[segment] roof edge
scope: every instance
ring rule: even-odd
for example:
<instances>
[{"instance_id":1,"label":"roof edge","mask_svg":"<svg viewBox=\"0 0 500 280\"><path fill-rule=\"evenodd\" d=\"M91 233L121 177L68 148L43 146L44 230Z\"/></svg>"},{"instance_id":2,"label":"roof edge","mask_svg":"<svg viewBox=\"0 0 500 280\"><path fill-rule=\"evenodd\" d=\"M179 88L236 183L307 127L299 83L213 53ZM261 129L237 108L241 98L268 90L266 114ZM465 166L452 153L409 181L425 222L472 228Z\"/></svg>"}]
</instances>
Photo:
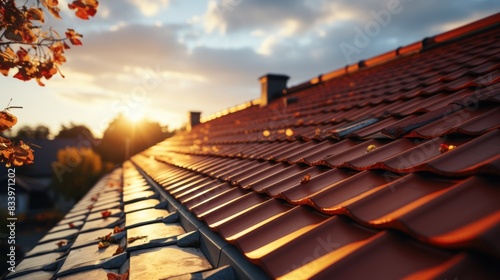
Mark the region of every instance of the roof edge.
<instances>
[{"instance_id":1,"label":"roof edge","mask_svg":"<svg viewBox=\"0 0 500 280\"><path fill-rule=\"evenodd\" d=\"M421 40L378 55L343 67L324 74L322 74L307 81L289 88L284 91L285 94L290 94L294 92L299 91L317 84L323 82L370 67L386 63L404 56L432 49L452 42L467 36L481 32L494 27L500 24L500 13L496 13L487 17L462 26L445 32L431 37L426 37Z\"/></svg>"},{"instance_id":2,"label":"roof edge","mask_svg":"<svg viewBox=\"0 0 500 280\"><path fill-rule=\"evenodd\" d=\"M200 118L200 122L203 123L207 122L212 120L226 115L232 113L243 110L249 107L256 105L260 105L261 98L257 98L231 107L222 110Z\"/></svg>"},{"instance_id":3,"label":"roof edge","mask_svg":"<svg viewBox=\"0 0 500 280\"><path fill-rule=\"evenodd\" d=\"M496 13L487 17L431 37L426 37L419 41L415 42L409 44L381 54L337 69L324 74L321 74L306 81L283 90L284 95L289 94L306 89L317 84L348 74L374 66L383 64L396 59L409 55L432 49L476 33L481 32L494 27L500 24L500 13ZM235 112L240 111L252 106L260 104L260 97L222 110L200 118L201 124Z\"/></svg>"},{"instance_id":4,"label":"roof edge","mask_svg":"<svg viewBox=\"0 0 500 280\"><path fill-rule=\"evenodd\" d=\"M251 262L243 256L244 255L232 245L228 243L218 234L212 231L206 224L201 221L174 197L168 193L141 168L133 158L129 160L149 184L161 198L160 201L166 201L166 209L170 212L177 212L179 215L179 223L186 233L198 231L200 235L200 249L214 268L220 268L228 265L233 268L236 275L236 279L270 279L268 275L259 267Z\"/></svg>"}]
</instances>

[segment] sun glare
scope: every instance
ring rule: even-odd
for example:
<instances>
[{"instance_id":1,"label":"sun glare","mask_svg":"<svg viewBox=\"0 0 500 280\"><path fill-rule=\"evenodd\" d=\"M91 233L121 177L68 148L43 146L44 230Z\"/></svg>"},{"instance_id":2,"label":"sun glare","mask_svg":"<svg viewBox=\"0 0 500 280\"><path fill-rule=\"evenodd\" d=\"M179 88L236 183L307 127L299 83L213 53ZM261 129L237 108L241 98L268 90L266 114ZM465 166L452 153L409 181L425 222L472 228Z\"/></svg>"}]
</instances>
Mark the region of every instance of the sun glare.
<instances>
[{"instance_id":1,"label":"sun glare","mask_svg":"<svg viewBox=\"0 0 500 280\"><path fill-rule=\"evenodd\" d=\"M144 119L145 115L143 111L139 110L132 110L127 114L127 118L133 123L136 123Z\"/></svg>"}]
</instances>

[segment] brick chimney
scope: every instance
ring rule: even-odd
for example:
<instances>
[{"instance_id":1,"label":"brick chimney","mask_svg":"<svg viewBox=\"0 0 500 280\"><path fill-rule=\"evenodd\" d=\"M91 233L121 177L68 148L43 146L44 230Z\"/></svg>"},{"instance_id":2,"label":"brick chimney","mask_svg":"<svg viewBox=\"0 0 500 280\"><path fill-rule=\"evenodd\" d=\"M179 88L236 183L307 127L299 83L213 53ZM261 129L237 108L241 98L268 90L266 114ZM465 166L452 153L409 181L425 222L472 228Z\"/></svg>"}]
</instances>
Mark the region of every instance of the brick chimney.
<instances>
[{"instance_id":1,"label":"brick chimney","mask_svg":"<svg viewBox=\"0 0 500 280\"><path fill-rule=\"evenodd\" d=\"M278 74L267 74L260 77L259 80L261 84L261 101L260 106L262 107L266 106L273 100L282 96L283 90L287 88L287 81L289 78L289 76Z\"/></svg>"},{"instance_id":2,"label":"brick chimney","mask_svg":"<svg viewBox=\"0 0 500 280\"><path fill-rule=\"evenodd\" d=\"M200 122L201 112L190 111L189 113L188 111L188 121L187 128L186 126L187 131L191 131L193 127L199 124L200 124Z\"/></svg>"}]
</instances>

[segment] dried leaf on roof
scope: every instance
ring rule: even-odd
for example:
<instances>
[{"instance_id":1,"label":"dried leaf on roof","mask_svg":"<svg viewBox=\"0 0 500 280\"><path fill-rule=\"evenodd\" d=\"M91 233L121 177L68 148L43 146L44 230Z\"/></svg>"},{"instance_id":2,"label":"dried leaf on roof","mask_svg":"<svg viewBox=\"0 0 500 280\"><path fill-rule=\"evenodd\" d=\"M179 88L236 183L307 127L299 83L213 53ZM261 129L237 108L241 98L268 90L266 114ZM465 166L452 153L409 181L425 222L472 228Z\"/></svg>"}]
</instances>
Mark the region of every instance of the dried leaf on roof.
<instances>
[{"instance_id":1,"label":"dried leaf on roof","mask_svg":"<svg viewBox=\"0 0 500 280\"><path fill-rule=\"evenodd\" d=\"M118 246L118 247L113 255L114 256L122 253L123 251L124 253L124 248L122 246Z\"/></svg>"},{"instance_id":2,"label":"dried leaf on roof","mask_svg":"<svg viewBox=\"0 0 500 280\"><path fill-rule=\"evenodd\" d=\"M130 243L130 244L136 241L137 240L146 238L149 236L137 236L133 237L129 237L128 239L128 243Z\"/></svg>"},{"instance_id":3,"label":"dried leaf on roof","mask_svg":"<svg viewBox=\"0 0 500 280\"><path fill-rule=\"evenodd\" d=\"M304 175L302 179L301 177L300 183L303 184L308 183L306 182L310 181L311 177L311 173L307 173L309 174Z\"/></svg>"},{"instance_id":4,"label":"dried leaf on roof","mask_svg":"<svg viewBox=\"0 0 500 280\"><path fill-rule=\"evenodd\" d=\"M129 275L129 270L126 271L126 272L122 274L108 273L107 274L107 279L110 280L127 280Z\"/></svg>"}]
</instances>

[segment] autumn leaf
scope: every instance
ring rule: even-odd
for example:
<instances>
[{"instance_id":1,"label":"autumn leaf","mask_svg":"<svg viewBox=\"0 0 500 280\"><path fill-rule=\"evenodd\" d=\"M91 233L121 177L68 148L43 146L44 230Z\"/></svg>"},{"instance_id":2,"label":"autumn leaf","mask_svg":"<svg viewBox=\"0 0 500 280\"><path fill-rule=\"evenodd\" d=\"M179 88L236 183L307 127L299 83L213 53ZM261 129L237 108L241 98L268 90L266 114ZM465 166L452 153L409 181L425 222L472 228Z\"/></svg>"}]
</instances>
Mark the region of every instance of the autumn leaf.
<instances>
[{"instance_id":1,"label":"autumn leaf","mask_svg":"<svg viewBox=\"0 0 500 280\"><path fill-rule=\"evenodd\" d=\"M33 64L28 60L26 61L20 61L18 64L18 72L12 77L19 79L23 81L27 81L34 77L37 70L36 66ZM29 60L29 56L18 52L20 58L21 56L20 55L24 55L23 58L24 60L27 56Z\"/></svg>"},{"instance_id":2,"label":"autumn leaf","mask_svg":"<svg viewBox=\"0 0 500 280\"><path fill-rule=\"evenodd\" d=\"M6 111L0 111L0 131L4 131L13 127L17 122L17 117L16 117L12 114Z\"/></svg>"},{"instance_id":3,"label":"autumn leaf","mask_svg":"<svg viewBox=\"0 0 500 280\"><path fill-rule=\"evenodd\" d=\"M15 148L15 152L16 160L24 161L22 162L28 164L33 162L34 160L34 156L33 151L30 146L22 141L21 140L19 144L18 145L13 148ZM20 165L15 165L18 166Z\"/></svg>"},{"instance_id":4,"label":"autumn leaf","mask_svg":"<svg viewBox=\"0 0 500 280\"><path fill-rule=\"evenodd\" d=\"M72 3L68 4L69 9L74 10L75 10L75 15L80 18L88 21L89 17L94 17L97 11L98 1L93 0L91 1L86 0L80 1L76 0L78 1L73 1Z\"/></svg>"},{"instance_id":5,"label":"autumn leaf","mask_svg":"<svg viewBox=\"0 0 500 280\"><path fill-rule=\"evenodd\" d=\"M68 243L65 241L60 241L55 244L59 247L57 248L60 248L66 245Z\"/></svg>"},{"instance_id":6,"label":"autumn leaf","mask_svg":"<svg viewBox=\"0 0 500 280\"><path fill-rule=\"evenodd\" d=\"M106 235L101 237L99 237L95 240L98 240L102 242L106 242L116 244L118 243L118 240L111 236L113 233L114 232L110 232Z\"/></svg>"},{"instance_id":7,"label":"autumn leaf","mask_svg":"<svg viewBox=\"0 0 500 280\"><path fill-rule=\"evenodd\" d=\"M305 175L304 175L302 179L300 181L301 184L304 184L308 182L311 178L311 174L309 173Z\"/></svg>"},{"instance_id":8,"label":"autumn leaf","mask_svg":"<svg viewBox=\"0 0 500 280\"><path fill-rule=\"evenodd\" d=\"M70 228L75 228L75 225L71 222L68 224Z\"/></svg>"},{"instance_id":9,"label":"autumn leaf","mask_svg":"<svg viewBox=\"0 0 500 280\"><path fill-rule=\"evenodd\" d=\"M102 237L98 237L97 240L104 241L109 241L111 238L112 232L111 232L106 235Z\"/></svg>"},{"instance_id":10,"label":"autumn leaf","mask_svg":"<svg viewBox=\"0 0 500 280\"><path fill-rule=\"evenodd\" d=\"M6 149L7 148L11 146L12 144L11 140L3 137L1 135L0 138L0 150Z\"/></svg>"},{"instance_id":11,"label":"autumn leaf","mask_svg":"<svg viewBox=\"0 0 500 280\"><path fill-rule=\"evenodd\" d=\"M127 240L129 244L130 244L136 241L137 240L146 238L149 236L136 236L134 237L129 237Z\"/></svg>"},{"instance_id":12,"label":"autumn leaf","mask_svg":"<svg viewBox=\"0 0 500 280\"><path fill-rule=\"evenodd\" d=\"M14 51L8 46L7 46L4 51L0 55L6 59L10 60L14 60L16 57L16 55Z\"/></svg>"},{"instance_id":13,"label":"autumn leaf","mask_svg":"<svg viewBox=\"0 0 500 280\"><path fill-rule=\"evenodd\" d=\"M106 241L102 241L98 243L98 249L102 249L106 248L110 246L110 243Z\"/></svg>"},{"instance_id":14,"label":"autumn leaf","mask_svg":"<svg viewBox=\"0 0 500 280\"><path fill-rule=\"evenodd\" d=\"M122 274L108 273L107 274L107 279L110 280L127 280L129 275L129 270L126 271L126 272Z\"/></svg>"},{"instance_id":15,"label":"autumn leaf","mask_svg":"<svg viewBox=\"0 0 500 280\"><path fill-rule=\"evenodd\" d=\"M120 254L124 251L124 248L122 246L118 246L118 247L113 255L114 256Z\"/></svg>"},{"instance_id":16,"label":"autumn leaf","mask_svg":"<svg viewBox=\"0 0 500 280\"><path fill-rule=\"evenodd\" d=\"M0 156L1 161L6 161L6 167L15 166L21 166L25 164L30 164L34 162L34 156L33 151L28 145L21 141L17 144L13 145L7 149L2 150L1 158Z\"/></svg>"},{"instance_id":17,"label":"autumn leaf","mask_svg":"<svg viewBox=\"0 0 500 280\"><path fill-rule=\"evenodd\" d=\"M26 164L30 164L34 162L34 153L30 146L22 141L15 143L8 139L4 137L0 137L0 162L5 162L5 167L16 166L21 166ZM7 111L12 108L23 108L19 106L10 106L10 101L9 104L3 111L0 111L0 132L10 128L14 126L17 122L17 117ZM1 57L9 56L13 54L7 50L7 54L4 53Z\"/></svg>"},{"instance_id":18,"label":"autumn leaf","mask_svg":"<svg viewBox=\"0 0 500 280\"><path fill-rule=\"evenodd\" d=\"M101 215L103 219L104 217L104 219L110 216L111 215L111 211L107 210L103 211L101 211Z\"/></svg>"},{"instance_id":19,"label":"autumn leaf","mask_svg":"<svg viewBox=\"0 0 500 280\"><path fill-rule=\"evenodd\" d=\"M2 53L0 50L0 73L1 73L5 76L7 76L9 72L10 69L15 67L16 65L15 61L17 57L14 51L8 45Z\"/></svg>"},{"instance_id":20,"label":"autumn leaf","mask_svg":"<svg viewBox=\"0 0 500 280\"><path fill-rule=\"evenodd\" d=\"M123 231L126 229L123 227L121 228L117 226L115 226L113 232L115 234Z\"/></svg>"},{"instance_id":21,"label":"autumn leaf","mask_svg":"<svg viewBox=\"0 0 500 280\"><path fill-rule=\"evenodd\" d=\"M42 9L41 8L37 8L33 7L28 9L26 16L27 19L32 20L41 21L39 22L44 23L44 14Z\"/></svg>"},{"instance_id":22,"label":"autumn leaf","mask_svg":"<svg viewBox=\"0 0 500 280\"><path fill-rule=\"evenodd\" d=\"M60 15L59 14L60 10L58 6L58 4L59 4L57 0L42 0L40 1L43 5L55 18L60 19L61 19Z\"/></svg>"},{"instance_id":23,"label":"autumn leaf","mask_svg":"<svg viewBox=\"0 0 500 280\"><path fill-rule=\"evenodd\" d=\"M28 0L24 1L0 1L0 30L2 30L0 38L0 74L8 76L11 69L17 70L12 77L24 81L35 79L39 86L44 86L43 79L47 80L57 73L64 77L58 67L67 61L63 51L70 48L67 41L74 45L82 45L82 34L77 33L74 29L68 29L65 37L61 38L57 31L52 28L45 28L46 13L52 14L54 18L61 19L58 0ZM87 19L96 15L98 4L97 0L75 0L68 6L74 9L77 17Z\"/></svg>"},{"instance_id":24,"label":"autumn leaf","mask_svg":"<svg viewBox=\"0 0 500 280\"><path fill-rule=\"evenodd\" d=\"M81 41L79 40L82 36L82 35L77 33L72 29L68 29L67 33L66 31L65 34L68 39L69 39L73 46L74 45L82 45Z\"/></svg>"},{"instance_id":25,"label":"autumn leaf","mask_svg":"<svg viewBox=\"0 0 500 280\"><path fill-rule=\"evenodd\" d=\"M17 42L21 42L23 38L23 37L20 30L9 27L10 28L6 28L4 35L6 39L8 39Z\"/></svg>"}]
</instances>

